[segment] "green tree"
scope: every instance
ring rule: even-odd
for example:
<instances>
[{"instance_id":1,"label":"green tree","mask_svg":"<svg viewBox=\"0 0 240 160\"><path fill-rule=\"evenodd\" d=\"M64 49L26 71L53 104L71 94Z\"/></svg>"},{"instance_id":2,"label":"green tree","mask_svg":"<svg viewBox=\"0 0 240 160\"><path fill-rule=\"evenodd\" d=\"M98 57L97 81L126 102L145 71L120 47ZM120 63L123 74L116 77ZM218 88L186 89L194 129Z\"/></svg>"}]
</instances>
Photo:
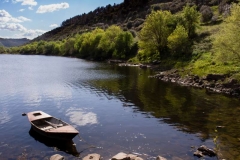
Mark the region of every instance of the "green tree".
<instances>
[{"instance_id":1,"label":"green tree","mask_svg":"<svg viewBox=\"0 0 240 160\"><path fill-rule=\"evenodd\" d=\"M43 54L44 52L44 46L46 42L44 41L39 41L36 47L36 54Z\"/></svg>"},{"instance_id":2,"label":"green tree","mask_svg":"<svg viewBox=\"0 0 240 160\"><path fill-rule=\"evenodd\" d=\"M213 43L213 47L218 54L219 52L220 57L222 61L235 60L236 60L240 61L240 44L239 46L240 38L240 27L239 29L240 23L240 4L233 4L231 10L231 14L230 16L226 18L225 23L221 29L219 33L215 38L214 42Z\"/></svg>"},{"instance_id":3,"label":"green tree","mask_svg":"<svg viewBox=\"0 0 240 160\"><path fill-rule=\"evenodd\" d=\"M116 38L119 34L123 32L121 28L118 26L113 25L111 26L106 30L101 39L99 43L98 48L102 53L101 57L104 59L109 58L111 58L115 48L114 49L116 42Z\"/></svg>"},{"instance_id":4,"label":"green tree","mask_svg":"<svg viewBox=\"0 0 240 160\"><path fill-rule=\"evenodd\" d=\"M61 47L62 43L59 41L55 42L54 43L54 47L52 53L54 55L60 55L61 51Z\"/></svg>"},{"instance_id":5,"label":"green tree","mask_svg":"<svg viewBox=\"0 0 240 160\"><path fill-rule=\"evenodd\" d=\"M168 40L168 46L170 50L176 57L177 54L177 56L182 54L182 53L186 52L188 47L189 47L188 42L189 42L188 38L188 34L186 30L182 25L178 25L175 30L171 33L167 40Z\"/></svg>"},{"instance_id":6,"label":"green tree","mask_svg":"<svg viewBox=\"0 0 240 160\"><path fill-rule=\"evenodd\" d=\"M124 59L130 56L132 45L133 47L133 37L131 33L129 32L123 32L121 33L116 37L115 50L113 54L113 57L116 58L120 59Z\"/></svg>"},{"instance_id":7,"label":"green tree","mask_svg":"<svg viewBox=\"0 0 240 160\"><path fill-rule=\"evenodd\" d=\"M167 39L168 37L171 33L173 29L172 26L173 21L173 17L171 13L168 11L155 11L157 12L152 12L147 18L141 31L140 30L139 39L139 53L138 58L140 58L140 60L151 60L157 57L160 57L160 54L164 54L165 51L166 53L167 43Z\"/></svg>"},{"instance_id":8,"label":"green tree","mask_svg":"<svg viewBox=\"0 0 240 160\"><path fill-rule=\"evenodd\" d=\"M80 50L83 42L85 38L86 33L82 33L84 34L80 34L76 35L74 46L74 48L76 51L76 53L78 57L82 57L80 52L82 51Z\"/></svg>"},{"instance_id":9,"label":"green tree","mask_svg":"<svg viewBox=\"0 0 240 160\"><path fill-rule=\"evenodd\" d=\"M46 55L52 55L54 51L54 46L55 48L54 42L48 42L44 45L43 54Z\"/></svg>"},{"instance_id":10,"label":"green tree","mask_svg":"<svg viewBox=\"0 0 240 160\"><path fill-rule=\"evenodd\" d=\"M90 43L89 53L90 55L93 59L97 59L97 60L101 59L101 52L98 47L101 40L104 34L104 30L102 29L96 28L98 29L96 29L91 32Z\"/></svg>"},{"instance_id":11,"label":"green tree","mask_svg":"<svg viewBox=\"0 0 240 160\"><path fill-rule=\"evenodd\" d=\"M186 29L188 33L188 35L190 38L195 36L194 35L196 34L196 29L199 27L201 15L197 10L195 5L191 7L188 5L186 5L183 10L182 13L182 22L181 22L182 24Z\"/></svg>"},{"instance_id":12,"label":"green tree","mask_svg":"<svg viewBox=\"0 0 240 160\"><path fill-rule=\"evenodd\" d=\"M4 46L0 46L0 53L5 53L6 51Z\"/></svg>"},{"instance_id":13,"label":"green tree","mask_svg":"<svg viewBox=\"0 0 240 160\"><path fill-rule=\"evenodd\" d=\"M66 55L64 56L69 55L73 55L77 52L76 51L74 47L75 43L75 38L71 37L73 38L70 38L64 41L63 45L61 47L61 55Z\"/></svg>"}]
</instances>

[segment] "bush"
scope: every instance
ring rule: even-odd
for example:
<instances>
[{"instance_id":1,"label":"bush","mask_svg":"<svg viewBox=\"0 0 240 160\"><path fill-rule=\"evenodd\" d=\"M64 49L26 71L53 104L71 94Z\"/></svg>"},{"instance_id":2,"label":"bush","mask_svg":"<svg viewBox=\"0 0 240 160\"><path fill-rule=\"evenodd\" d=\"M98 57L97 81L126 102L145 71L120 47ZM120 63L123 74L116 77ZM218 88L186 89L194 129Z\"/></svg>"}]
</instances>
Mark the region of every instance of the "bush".
<instances>
[{"instance_id":1,"label":"bush","mask_svg":"<svg viewBox=\"0 0 240 160\"><path fill-rule=\"evenodd\" d=\"M188 44L188 35L186 30L182 25L178 25L174 31L172 32L168 38L168 46L171 51L171 52L173 55L178 57L182 55L182 53L186 52L189 45Z\"/></svg>"},{"instance_id":2,"label":"bush","mask_svg":"<svg viewBox=\"0 0 240 160\"><path fill-rule=\"evenodd\" d=\"M225 23L222 28L221 28L219 33L215 38L213 45L214 48L217 54L218 52L220 60L224 62L229 60L233 61L237 61L240 62L240 47L239 43L240 39L240 31L239 27L240 21L240 4L233 4L231 10L231 14L230 16L226 18Z\"/></svg>"}]
</instances>

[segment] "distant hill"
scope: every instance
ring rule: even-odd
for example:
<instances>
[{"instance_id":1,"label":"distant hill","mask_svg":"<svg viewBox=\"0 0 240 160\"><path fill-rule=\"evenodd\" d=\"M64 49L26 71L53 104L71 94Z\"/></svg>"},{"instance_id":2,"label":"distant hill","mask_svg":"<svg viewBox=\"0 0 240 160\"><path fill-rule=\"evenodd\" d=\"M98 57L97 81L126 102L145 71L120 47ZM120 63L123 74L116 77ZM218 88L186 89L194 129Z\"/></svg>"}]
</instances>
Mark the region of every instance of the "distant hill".
<instances>
[{"instance_id":1,"label":"distant hill","mask_svg":"<svg viewBox=\"0 0 240 160\"><path fill-rule=\"evenodd\" d=\"M10 39L0 38L0 47L2 45L6 47L11 47L20 46L24 44L29 42L30 40L26 38L18 39Z\"/></svg>"}]
</instances>

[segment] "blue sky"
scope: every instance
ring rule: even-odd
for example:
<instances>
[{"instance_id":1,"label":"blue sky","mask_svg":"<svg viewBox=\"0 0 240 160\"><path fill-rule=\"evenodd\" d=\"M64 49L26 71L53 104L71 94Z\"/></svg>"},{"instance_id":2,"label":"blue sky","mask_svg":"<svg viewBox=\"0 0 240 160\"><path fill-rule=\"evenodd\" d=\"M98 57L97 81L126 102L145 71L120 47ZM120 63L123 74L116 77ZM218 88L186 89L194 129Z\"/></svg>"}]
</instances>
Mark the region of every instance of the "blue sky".
<instances>
[{"instance_id":1,"label":"blue sky","mask_svg":"<svg viewBox=\"0 0 240 160\"><path fill-rule=\"evenodd\" d=\"M123 0L67 0L63 1L59 0L0 0L0 38L27 38L32 39L61 25L62 21L83 13L87 13L97 8L98 7L105 6L109 4L114 4L114 3L118 4L123 2Z\"/></svg>"}]
</instances>

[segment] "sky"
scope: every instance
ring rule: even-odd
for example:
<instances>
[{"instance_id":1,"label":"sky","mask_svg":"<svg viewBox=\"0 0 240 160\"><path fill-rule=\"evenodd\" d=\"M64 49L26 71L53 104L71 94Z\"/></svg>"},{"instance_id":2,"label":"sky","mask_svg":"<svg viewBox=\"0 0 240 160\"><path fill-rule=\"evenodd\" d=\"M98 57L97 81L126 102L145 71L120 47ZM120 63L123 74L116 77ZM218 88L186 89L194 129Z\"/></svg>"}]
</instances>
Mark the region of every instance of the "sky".
<instances>
[{"instance_id":1,"label":"sky","mask_svg":"<svg viewBox=\"0 0 240 160\"><path fill-rule=\"evenodd\" d=\"M123 0L62 0L4 0L0 0L0 38L25 38L32 39L43 34L44 33L53 29L60 26L63 21L72 17L86 13L92 11L98 7L105 6L109 4L113 5L114 3L118 4L123 2Z\"/></svg>"}]
</instances>

